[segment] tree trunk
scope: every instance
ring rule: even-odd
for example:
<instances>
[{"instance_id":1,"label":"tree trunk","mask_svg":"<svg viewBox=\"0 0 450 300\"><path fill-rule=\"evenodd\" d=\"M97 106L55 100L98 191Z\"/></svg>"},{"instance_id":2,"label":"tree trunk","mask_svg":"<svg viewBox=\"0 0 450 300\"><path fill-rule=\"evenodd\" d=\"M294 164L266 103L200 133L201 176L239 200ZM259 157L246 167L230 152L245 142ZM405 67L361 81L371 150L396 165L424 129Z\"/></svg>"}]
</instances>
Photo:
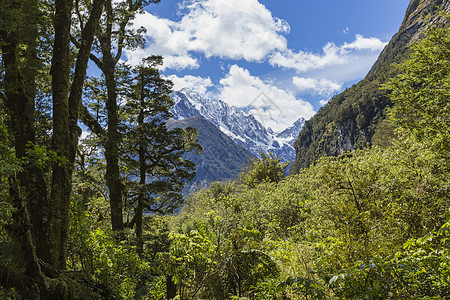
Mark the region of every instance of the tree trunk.
<instances>
[{"instance_id":1,"label":"tree trunk","mask_svg":"<svg viewBox=\"0 0 450 300\"><path fill-rule=\"evenodd\" d=\"M112 231L123 231L123 199L122 201L123 190L122 183L120 179L119 162L119 144L121 139L118 128L119 126L119 120L117 110L117 102L116 81L114 77L114 64L111 64L104 53L104 71L107 89L107 101L106 105L108 121L107 122L108 126L106 136L106 140L104 145L105 149L105 157L107 165L106 170L106 182L109 192L111 211L111 215Z\"/></svg>"},{"instance_id":2,"label":"tree trunk","mask_svg":"<svg viewBox=\"0 0 450 300\"><path fill-rule=\"evenodd\" d=\"M86 75L87 65L95 32L103 9L104 0L97 0L93 2L92 10L87 23L82 30L82 42L77 58L72 85L70 85L70 66L71 62L70 47L70 38L71 16L73 2L69 0L55 0L55 37L51 72L53 93L53 125L52 148L63 161L53 162L52 171L52 178L51 197L47 208L49 212L48 222L45 228L49 230L48 237L51 248L48 252L49 257L42 258L57 269L62 270L66 268L68 234L69 220L70 200L72 189L72 177L76 152L81 131L77 124L80 110L82 91Z\"/></svg>"},{"instance_id":3,"label":"tree trunk","mask_svg":"<svg viewBox=\"0 0 450 300\"><path fill-rule=\"evenodd\" d=\"M144 176L143 184L142 182L142 176L140 182L140 186L138 196L138 204L136 210L136 217L135 215L136 225L135 231L137 242L137 252L140 254L144 253L143 252L143 244L144 244L142 235L143 231L142 226L143 228L143 217L144 197L145 197L144 192L142 188L145 184L145 173Z\"/></svg>"},{"instance_id":4,"label":"tree trunk","mask_svg":"<svg viewBox=\"0 0 450 300\"><path fill-rule=\"evenodd\" d=\"M177 289L172 277L173 276L166 276L166 299L170 300L171 299L175 298L177 295Z\"/></svg>"},{"instance_id":5,"label":"tree trunk","mask_svg":"<svg viewBox=\"0 0 450 300\"><path fill-rule=\"evenodd\" d=\"M72 144L71 146L72 150L70 161L74 163L76 150L78 146L78 140L81 129L78 126L78 120L80 115L82 98L83 87L85 80L87 71L87 67L90 55L91 49L95 34L95 31L98 27L100 17L102 13L105 0L95 0L92 5L92 8L90 16L82 31L82 38L76 63L74 76L71 87L69 99L69 126L71 134Z\"/></svg>"},{"instance_id":6,"label":"tree trunk","mask_svg":"<svg viewBox=\"0 0 450 300\"><path fill-rule=\"evenodd\" d=\"M71 138L71 133L78 133L78 127L69 131L69 114L73 119L78 120L78 112L77 107L81 101L81 92L86 73L87 63L94 35L94 29L97 25L101 14L104 0L98 0L94 2L92 12L83 34L84 44L78 56L72 89L72 105L69 112L69 76L71 60L69 53L69 39L71 20L72 0L60 0L55 2L55 37L52 63L53 111L54 127L53 132L52 149L61 157L65 157L69 163L62 164L54 162L53 169L52 193L50 200L47 193L47 184L44 179L43 171L31 161L18 176L19 182L29 215L33 242L36 248L36 255L55 269L65 268L68 218L71 188L71 177L77 141ZM16 157L20 159L28 156L28 148L32 148L35 141L34 109L36 90L36 75L38 71L34 62L37 51L36 47L38 36L37 24L26 24L27 34L25 38L15 31L6 29L0 31L2 42L2 57L5 68L5 87L6 103L11 121L10 128L14 137ZM19 57L19 44L26 45L26 57ZM12 7L22 9L19 2L12 2ZM34 10L27 8L30 12Z\"/></svg>"},{"instance_id":7,"label":"tree trunk","mask_svg":"<svg viewBox=\"0 0 450 300\"><path fill-rule=\"evenodd\" d=\"M142 126L144 125L144 99L143 90L144 84L141 77L141 95L140 104L141 106L138 117L138 128L141 132L139 135L138 145L139 163L139 175L140 177L138 195L138 203L136 211L136 226L135 231L138 245L137 246L137 250L139 254L143 253L143 243L142 232L143 212L145 196L146 173L145 148L145 144Z\"/></svg>"},{"instance_id":8,"label":"tree trunk","mask_svg":"<svg viewBox=\"0 0 450 300\"><path fill-rule=\"evenodd\" d=\"M77 58L75 72L72 84L70 86L70 66L71 62L70 49L70 36L72 0L56 0L55 5L56 10L55 27L55 37L52 64L53 112L53 125L52 148L60 158L64 158L64 162L58 161L54 162L52 168L53 173L52 180L51 197L49 203L49 215L47 227L49 229L48 238L51 245L50 257L44 259L57 269L66 269L67 247L69 220L70 199L72 190L72 176L76 151L81 130L77 125L81 102L82 90L86 74L87 65L94 36L94 32L101 14L104 0L94 1L92 10L88 21L82 32L82 44Z\"/></svg>"},{"instance_id":9,"label":"tree trunk","mask_svg":"<svg viewBox=\"0 0 450 300\"><path fill-rule=\"evenodd\" d=\"M11 122L10 129L14 138L14 143L16 156L19 160L27 156L28 147L32 147L35 141L34 112L34 100L36 84L31 84L35 79L36 72L30 72L29 67L25 65L27 77L25 80L20 72L19 65L18 47L19 45L19 34L14 31L7 32L3 30L2 35L3 44L2 47L2 56L5 68L5 88L6 102ZM24 166L24 170L17 175L26 201L27 209L31 212L32 236L38 256L43 257L48 253L50 245L48 244L47 235L43 222L46 218L44 208L48 199L46 183L42 171L32 162ZM36 46L34 38L37 39L37 33L33 31L34 37L28 35L27 44L27 48L28 52L33 52L32 48Z\"/></svg>"},{"instance_id":10,"label":"tree trunk","mask_svg":"<svg viewBox=\"0 0 450 300\"><path fill-rule=\"evenodd\" d=\"M47 184L44 179L43 172L31 161L17 177L10 177L10 198L15 209L11 229L12 236L18 244L24 264L24 272L15 270L0 270L0 282L8 287L15 287L26 299L76 299L80 289L69 277L60 274L59 270L65 269L67 245L72 172L79 131L76 125L81 101L81 93L85 78L88 58L94 35L101 13L104 0L94 0L90 17L83 32L83 46L78 55L70 101L69 96L71 56L69 52L69 40L72 4L72 0L56 0L54 25L55 31L51 73L53 94L53 124L52 149L61 160L53 162L52 172L51 198L47 194ZM29 61L35 59L38 24L24 25L28 34L25 39L21 39L21 35L13 30L0 29L2 56L5 68L5 100L11 121L10 129L14 137L16 157L20 159L28 156L28 151L35 141L34 104L36 89L36 65ZM19 45L26 45L25 55L19 55ZM22 9L17 2L11 2L15 9ZM28 7L28 11L39 11ZM37 18L27 18L31 22Z\"/></svg>"},{"instance_id":11,"label":"tree trunk","mask_svg":"<svg viewBox=\"0 0 450 300\"><path fill-rule=\"evenodd\" d=\"M61 158L66 160L62 162L53 162L52 169L52 181L51 194L48 209L50 209L47 226L44 228L48 229L48 239L51 245L47 257L43 257L43 259L57 269L65 269L66 265L66 246L68 234L69 214L70 200L72 184L72 176L73 164L69 161L73 151L71 148L72 143L69 125L69 103L68 99L70 82L70 46L69 48L72 4L72 0L55 0L55 18L54 22L55 34L51 72L52 77L53 99L53 124L52 147L53 151Z\"/></svg>"},{"instance_id":12,"label":"tree trunk","mask_svg":"<svg viewBox=\"0 0 450 300\"><path fill-rule=\"evenodd\" d=\"M107 114L107 122L108 126L106 136L106 140L104 145L105 151L105 157L107 165L106 170L106 182L109 192L111 212L112 231L122 231L124 227L123 218L123 186L120 179L119 162L119 145L120 141L118 112L117 97L117 83L115 77L115 70L116 62L111 52L112 36L112 24L113 16L111 0L107 0L106 4L107 24L106 32L100 39L101 47L103 58L102 64L103 68L102 70L105 76L107 92L107 100L106 104Z\"/></svg>"}]
</instances>

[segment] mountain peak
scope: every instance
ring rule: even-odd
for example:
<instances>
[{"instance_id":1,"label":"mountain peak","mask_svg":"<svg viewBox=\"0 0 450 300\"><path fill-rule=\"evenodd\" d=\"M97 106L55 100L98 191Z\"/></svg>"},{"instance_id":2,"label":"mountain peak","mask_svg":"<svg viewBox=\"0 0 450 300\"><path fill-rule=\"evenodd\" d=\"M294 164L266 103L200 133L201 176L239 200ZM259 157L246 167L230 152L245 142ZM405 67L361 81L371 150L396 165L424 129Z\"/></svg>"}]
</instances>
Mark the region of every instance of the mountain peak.
<instances>
[{"instance_id":1,"label":"mountain peak","mask_svg":"<svg viewBox=\"0 0 450 300\"><path fill-rule=\"evenodd\" d=\"M259 156L260 151L270 151L284 162L293 160L295 156L295 152L293 144L305 120L298 119L295 124L278 134L274 133L271 129L267 129L252 115L248 115L239 109L220 100L215 100L186 88L181 89L181 90L174 92L172 96L175 102L172 112L175 119L179 120L195 116L202 116L214 125L237 143L248 149L254 156Z\"/></svg>"},{"instance_id":2,"label":"mountain peak","mask_svg":"<svg viewBox=\"0 0 450 300\"><path fill-rule=\"evenodd\" d=\"M302 128L306 121L306 119L302 117L301 117L297 120L296 120L292 126L287 128L276 135L279 138L294 140L297 138ZM293 141L292 144L293 146Z\"/></svg>"}]
</instances>

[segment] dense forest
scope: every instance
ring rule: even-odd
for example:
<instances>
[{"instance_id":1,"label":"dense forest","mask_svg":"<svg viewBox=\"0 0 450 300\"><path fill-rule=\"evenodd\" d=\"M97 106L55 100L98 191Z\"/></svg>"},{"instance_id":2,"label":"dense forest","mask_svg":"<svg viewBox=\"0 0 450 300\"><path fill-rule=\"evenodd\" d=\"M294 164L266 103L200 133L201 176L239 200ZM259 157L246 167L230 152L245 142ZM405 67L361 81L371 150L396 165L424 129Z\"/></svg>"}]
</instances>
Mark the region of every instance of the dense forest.
<instances>
[{"instance_id":1,"label":"dense forest","mask_svg":"<svg viewBox=\"0 0 450 300\"><path fill-rule=\"evenodd\" d=\"M182 157L202 151L196 128L167 128L173 101L170 97L172 84L158 73L163 58L152 55L133 68L121 60L124 49L134 49L144 43L141 32L130 30L129 24L145 5L155 5L158 1L129 0L123 1L101 0L9 0L2 3L0 14L0 298L5 299L449 299L450 290L450 27L429 23L421 38L411 42L404 60L396 65L383 85L376 86L393 104L387 108L377 144L334 156L323 156L294 175L285 176L287 166L270 153L263 153L246 167L233 182L214 182L210 187L183 198L182 191L186 182L194 177L194 164ZM87 71L89 60L101 71L96 78ZM441 17L450 20L450 16L441 11Z\"/></svg>"}]
</instances>

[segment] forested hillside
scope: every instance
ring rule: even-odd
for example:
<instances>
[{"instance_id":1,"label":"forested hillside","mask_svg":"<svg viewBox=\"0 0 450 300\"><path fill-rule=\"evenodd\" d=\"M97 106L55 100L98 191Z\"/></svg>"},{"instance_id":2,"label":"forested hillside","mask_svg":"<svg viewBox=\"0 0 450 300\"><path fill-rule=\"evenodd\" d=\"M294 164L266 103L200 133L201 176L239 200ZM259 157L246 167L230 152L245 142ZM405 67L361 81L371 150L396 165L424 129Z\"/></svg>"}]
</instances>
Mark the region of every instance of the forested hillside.
<instances>
[{"instance_id":1,"label":"forested hillside","mask_svg":"<svg viewBox=\"0 0 450 300\"><path fill-rule=\"evenodd\" d=\"M368 76L384 80L359 85L336 97L323 111L336 107L334 121L321 123L330 137L343 135L344 120L367 123L351 113L357 108L367 116L385 120L375 127L372 142L378 134L378 145L361 144L361 149L330 153L326 156L317 149L304 161L315 165L297 164L296 174L285 177L287 166L273 155L264 153L250 161L233 182L217 182L183 199L182 191L187 182L195 177L195 164L185 157L201 153L201 140L217 143L228 142L200 118L171 127L172 82L160 74L163 58L151 55L133 67L122 60L124 49L134 49L145 42L140 31L128 26L143 7L160 1L65 0L45 1L14 0L3 2L0 12L0 299L383 299L450 299L450 22L450 16L438 8L448 8L448 1L412 0L403 27L422 32L404 41L397 35ZM383 59L395 61L396 40L404 53L398 65L382 64ZM378 101L365 94L369 90L384 96L386 107L377 106ZM87 72L89 60L98 68L99 75ZM430 12L431 16L419 22L422 12ZM315 141L328 150L326 140ZM207 129L200 133L189 124ZM348 103L354 96L363 102ZM315 130L314 121L309 122L309 130Z\"/></svg>"},{"instance_id":2,"label":"forested hillside","mask_svg":"<svg viewBox=\"0 0 450 300\"><path fill-rule=\"evenodd\" d=\"M295 144L296 152L296 158L291 167L291 174L298 173L301 168L307 167L317 161L319 157L327 155L337 156L349 150L360 149L370 145L379 143L385 138L381 135L388 135L392 133L383 121L386 117L387 110L392 104L387 95L387 91L379 88L398 71L393 65L404 60L407 56L411 42L419 39L425 28L431 24L442 26L448 26L447 21L435 12L439 10L450 12L450 5L448 1L435 0L421 1L411 1L406 13L404 20L399 30L387 45L370 71L364 79L350 88L332 98L316 115L306 122Z\"/></svg>"}]
</instances>

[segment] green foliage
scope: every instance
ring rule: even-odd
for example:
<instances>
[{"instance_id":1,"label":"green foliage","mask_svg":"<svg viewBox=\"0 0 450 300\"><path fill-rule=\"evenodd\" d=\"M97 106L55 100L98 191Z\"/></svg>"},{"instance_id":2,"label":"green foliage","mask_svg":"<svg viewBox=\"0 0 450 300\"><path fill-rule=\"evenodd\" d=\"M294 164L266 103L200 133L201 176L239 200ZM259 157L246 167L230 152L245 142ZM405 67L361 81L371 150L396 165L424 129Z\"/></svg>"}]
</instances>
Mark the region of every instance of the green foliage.
<instances>
[{"instance_id":1,"label":"green foliage","mask_svg":"<svg viewBox=\"0 0 450 300\"><path fill-rule=\"evenodd\" d=\"M278 267L271 257L263 251L255 249L251 249L252 239L261 235L256 231L244 230L240 231L234 230L230 238L221 237L220 241L212 232L192 231L186 234L171 234L173 241L169 254L164 256L164 260L169 262L168 274L173 275L175 282L179 287L179 293L182 299L194 299L198 297L225 299L233 296L242 296L253 291L257 285L270 278L274 278L278 273Z\"/></svg>"},{"instance_id":2,"label":"green foliage","mask_svg":"<svg viewBox=\"0 0 450 300\"><path fill-rule=\"evenodd\" d=\"M241 175L242 181L250 187L254 187L261 183L273 182L277 183L285 176L286 170L289 164L289 162L282 164L280 163L280 159L276 159L276 157L271 153L267 154L262 151L261 150L259 159L252 159L249 166L245 169Z\"/></svg>"},{"instance_id":3,"label":"green foliage","mask_svg":"<svg viewBox=\"0 0 450 300\"><path fill-rule=\"evenodd\" d=\"M11 222L11 215L13 208L9 200L9 184L8 179L21 169L17 160L16 159L12 150L9 146L9 136L4 123L4 115L0 113L0 235L2 234L4 226Z\"/></svg>"},{"instance_id":4,"label":"green foliage","mask_svg":"<svg viewBox=\"0 0 450 300\"><path fill-rule=\"evenodd\" d=\"M450 58L450 29L446 27L440 28L433 25L425 32L425 38L413 44L411 57L399 66L400 74L387 83L384 88L390 90L390 97L395 105L390 113L391 120L398 126L404 130L408 130L419 142L429 145L440 152L446 152L446 158L449 159L448 152L450 145ZM450 20L450 15L445 15L446 20Z\"/></svg>"},{"instance_id":5,"label":"green foliage","mask_svg":"<svg viewBox=\"0 0 450 300\"><path fill-rule=\"evenodd\" d=\"M195 262L195 267L178 266L174 263L175 268L174 272L181 272L186 277L192 278L186 270L193 270L198 279L188 287L183 284L190 280L180 281L183 285L179 288L183 297L201 298L228 299L233 296L255 295L264 293L261 289L263 283L270 279L274 279L279 272L279 267L271 253L271 246L265 243L264 238L267 227L264 220L266 215L258 215L258 205L261 205L259 196L263 195L263 185L260 185L261 190L255 191L248 189L241 190L238 186L228 183L214 183L212 189L200 192L192 197L185 205L179 216L173 220L173 226L179 232L173 235L173 245L186 247L181 250L177 248L171 248L171 253L180 260ZM183 259L182 253L193 253L194 258L187 260ZM274 186L268 183L267 190L273 192ZM244 197L243 192L249 192ZM259 212L263 213L263 207Z\"/></svg>"},{"instance_id":6,"label":"green foliage","mask_svg":"<svg viewBox=\"0 0 450 300\"><path fill-rule=\"evenodd\" d=\"M68 163L67 158L58 156L56 152L51 150L48 150L46 146L34 145L29 141L27 144L27 156L22 158L21 163L28 166L32 165L38 168L43 170L50 167L53 164L63 165Z\"/></svg>"},{"instance_id":7,"label":"green foliage","mask_svg":"<svg viewBox=\"0 0 450 300\"><path fill-rule=\"evenodd\" d=\"M148 261L144 260L137 254L135 246L126 241L118 242L114 234L97 226L93 226L92 217L85 209L85 203L80 199L74 198L72 202L68 254L68 266L73 270L77 270L85 272L91 276L102 285L106 287L107 294L112 298L117 297L124 299L129 299L134 297L138 294L143 294L148 295L149 291L147 284L154 288L158 287L161 294L161 284L158 284L159 278L152 278L153 268ZM157 289L150 292L153 293L157 293Z\"/></svg>"},{"instance_id":8,"label":"green foliage","mask_svg":"<svg viewBox=\"0 0 450 300\"><path fill-rule=\"evenodd\" d=\"M287 287L291 287L292 292L307 299L324 299L325 296L322 290L323 288L321 284L312 277L307 277L293 278L289 277L288 279L282 282L279 286L281 289L286 290Z\"/></svg>"},{"instance_id":9,"label":"green foliage","mask_svg":"<svg viewBox=\"0 0 450 300\"><path fill-rule=\"evenodd\" d=\"M437 230L431 232L425 236L416 239L412 239L405 243L403 253L395 255L395 261L406 266L403 273L403 280L410 283L410 285L406 285L402 291L402 294L407 295L411 298L421 296L434 297L444 299L450 297L450 267L449 263L450 259L450 223L448 221Z\"/></svg>"},{"instance_id":10,"label":"green foliage","mask_svg":"<svg viewBox=\"0 0 450 300\"><path fill-rule=\"evenodd\" d=\"M167 264L166 272L173 277L174 281L179 287L179 294L182 299L194 299L202 287L205 281L211 274L213 267L216 262L213 259L217 247L204 232L197 232L193 230L186 234L178 234L174 233L170 235L173 240L169 253L161 257Z\"/></svg>"},{"instance_id":11,"label":"green foliage","mask_svg":"<svg viewBox=\"0 0 450 300\"><path fill-rule=\"evenodd\" d=\"M16 245L12 242L8 228L12 223L12 215L15 210L12 205L9 193L9 178L21 170L18 160L15 158L14 153L10 147L9 142L9 136L5 125L3 113L0 110L0 269L5 268L18 268L17 261L17 256L15 255ZM16 290L12 289L5 289L0 286L0 298L5 299L21 299Z\"/></svg>"},{"instance_id":12,"label":"green foliage","mask_svg":"<svg viewBox=\"0 0 450 300\"><path fill-rule=\"evenodd\" d=\"M447 299L450 295L449 236L450 223L447 222L440 228L420 238L409 239L400 251L385 258L377 256L371 259L366 263L359 261L349 268L340 270L339 274L333 276L329 281L329 285L339 297L347 299L384 299L388 298L401 299Z\"/></svg>"},{"instance_id":13,"label":"green foliage","mask_svg":"<svg viewBox=\"0 0 450 300\"><path fill-rule=\"evenodd\" d=\"M197 277L203 274L204 278L215 278L196 281L182 293L197 291L196 297L229 299L249 293L256 299L283 297L290 299L325 299L339 297L354 299L359 298L375 299L396 295L396 288L407 273L411 284L419 284L412 274L412 269L403 270L404 261L398 262L392 260L397 252L414 261L411 254L402 248L407 241L424 235L428 232L439 230L450 203L448 196L449 179L443 162L436 153L426 146L407 138L392 142L391 146L356 151L337 157L322 158L318 163L294 176L289 176L276 183L264 182L252 187L235 183L213 183L209 190L203 190L189 198L180 214L172 219L172 227L177 233L173 243L180 243L186 247L190 245L199 251L196 257L202 268L183 266L177 271L196 270ZM254 270L243 277L253 278L252 284L242 294L232 291L233 282L227 274L238 265L245 265L247 270ZM272 273L258 273L246 262L254 262L255 258L239 256L247 251L267 254L276 265L267 264ZM440 257L435 254L433 265L442 265ZM233 265L222 264L224 260L233 262ZM412 292L406 284L402 289ZM179 253L190 252L185 249Z\"/></svg>"}]
</instances>

